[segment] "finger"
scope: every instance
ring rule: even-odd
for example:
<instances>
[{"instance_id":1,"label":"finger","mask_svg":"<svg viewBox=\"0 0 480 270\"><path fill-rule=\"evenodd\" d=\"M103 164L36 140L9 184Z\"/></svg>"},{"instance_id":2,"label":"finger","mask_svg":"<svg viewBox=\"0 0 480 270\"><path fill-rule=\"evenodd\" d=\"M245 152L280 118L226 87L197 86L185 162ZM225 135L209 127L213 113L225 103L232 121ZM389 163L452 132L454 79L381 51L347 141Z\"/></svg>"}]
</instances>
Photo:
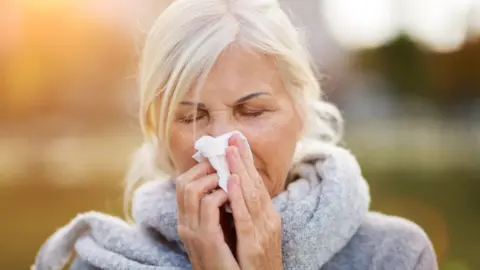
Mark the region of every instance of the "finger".
<instances>
[{"instance_id":1,"label":"finger","mask_svg":"<svg viewBox=\"0 0 480 270\"><path fill-rule=\"evenodd\" d=\"M229 140L229 145L232 146L236 146L238 150L238 151L248 173L253 180L254 176L256 181L257 175L258 174L254 165L253 158L252 154L249 148L248 144L244 138L240 137L240 135L236 134L234 134Z\"/></svg>"},{"instance_id":2,"label":"finger","mask_svg":"<svg viewBox=\"0 0 480 270\"><path fill-rule=\"evenodd\" d=\"M250 232L253 227L253 222L250 214L247 207L239 181L239 177L232 173L228 182L228 196L232 210L235 226L237 233L237 237L240 237L240 235Z\"/></svg>"},{"instance_id":3,"label":"finger","mask_svg":"<svg viewBox=\"0 0 480 270\"><path fill-rule=\"evenodd\" d=\"M253 181L247 172L236 147L232 146L227 149L227 160L231 169L231 173L237 175L239 179L240 186L249 212L252 217L255 217L259 215L261 211L262 194L267 192L263 192Z\"/></svg>"},{"instance_id":4,"label":"finger","mask_svg":"<svg viewBox=\"0 0 480 270\"><path fill-rule=\"evenodd\" d=\"M184 173L177 177L176 182L177 185L181 185L190 182L203 176L205 176L210 173L213 169L211 165L208 160L205 160L197 164Z\"/></svg>"},{"instance_id":5,"label":"finger","mask_svg":"<svg viewBox=\"0 0 480 270\"><path fill-rule=\"evenodd\" d=\"M218 185L218 178L217 174L211 174L189 183L185 186L184 199L184 216L185 222L189 227L193 229L198 227L200 217L199 216L200 202L202 198L215 189Z\"/></svg>"},{"instance_id":6,"label":"finger","mask_svg":"<svg viewBox=\"0 0 480 270\"><path fill-rule=\"evenodd\" d=\"M205 230L210 232L216 229L221 229L220 224L220 212L219 208L227 202L228 198L227 194L221 189L219 189L203 197L200 204L200 224L201 228Z\"/></svg>"},{"instance_id":7,"label":"finger","mask_svg":"<svg viewBox=\"0 0 480 270\"><path fill-rule=\"evenodd\" d=\"M184 224L184 220L183 217L185 216L184 211L184 190L186 185L190 182L208 174L209 171L213 170L209 162L206 160L197 164L190 169L188 171L177 177L176 182L175 180L176 186L176 194L177 204L179 219L179 224Z\"/></svg>"},{"instance_id":8,"label":"finger","mask_svg":"<svg viewBox=\"0 0 480 270\"><path fill-rule=\"evenodd\" d=\"M246 171L250 177L254 185L260 190L264 193L268 193L267 189L262 179L259 175L257 170L254 164L253 157L248 145L246 139L235 133L229 140L229 144L237 147L240 157L244 165Z\"/></svg>"},{"instance_id":9,"label":"finger","mask_svg":"<svg viewBox=\"0 0 480 270\"><path fill-rule=\"evenodd\" d=\"M245 185L246 188L252 189L254 188L253 184L254 184L249 173L248 173L244 163L240 156L238 149L238 147L234 146L229 146L226 151L227 162L229 166L230 171L232 174L236 174L242 181L246 182Z\"/></svg>"}]
</instances>

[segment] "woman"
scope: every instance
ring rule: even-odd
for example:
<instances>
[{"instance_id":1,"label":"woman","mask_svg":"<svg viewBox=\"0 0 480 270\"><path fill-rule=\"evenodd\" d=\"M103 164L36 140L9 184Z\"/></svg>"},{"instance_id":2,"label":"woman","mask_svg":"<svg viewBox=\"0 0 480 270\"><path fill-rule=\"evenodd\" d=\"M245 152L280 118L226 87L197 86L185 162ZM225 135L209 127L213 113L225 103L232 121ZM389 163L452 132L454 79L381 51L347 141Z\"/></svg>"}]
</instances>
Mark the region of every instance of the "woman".
<instances>
[{"instance_id":1,"label":"woman","mask_svg":"<svg viewBox=\"0 0 480 270\"><path fill-rule=\"evenodd\" d=\"M275 0L176 0L157 19L147 39L140 68L140 118L146 142L139 152L129 175L131 188L140 179L152 180L136 190L132 204L132 212L136 225L130 225L119 219L100 213L81 214L58 231L45 243L37 256L35 266L38 270L64 268L72 251L76 253L71 269L321 269L326 270L349 269L437 269L433 248L425 233L416 225L403 219L368 212L370 199L368 189L355 159L348 151L336 146L341 134L341 117L333 106L318 100L320 89L299 35ZM218 136L234 130L240 131L245 137L234 135L229 139L226 154L231 173L227 191L217 188L219 178L207 160L197 163L191 156L195 153L194 142L202 135ZM159 179L158 171L168 174L170 178ZM223 210L226 203L231 207L231 214Z\"/></svg>"}]
</instances>

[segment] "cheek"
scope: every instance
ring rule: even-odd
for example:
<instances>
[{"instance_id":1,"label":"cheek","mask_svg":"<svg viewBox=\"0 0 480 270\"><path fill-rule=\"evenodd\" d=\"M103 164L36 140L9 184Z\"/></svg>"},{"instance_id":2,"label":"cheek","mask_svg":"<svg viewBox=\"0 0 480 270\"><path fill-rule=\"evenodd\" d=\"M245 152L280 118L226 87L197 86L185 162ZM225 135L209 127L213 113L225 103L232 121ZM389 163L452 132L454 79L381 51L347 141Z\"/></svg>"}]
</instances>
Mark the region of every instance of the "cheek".
<instances>
[{"instance_id":1,"label":"cheek","mask_svg":"<svg viewBox=\"0 0 480 270\"><path fill-rule=\"evenodd\" d=\"M257 146L263 150L261 152L275 153L285 159L289 159L290 154L295 148L301 129L301 125L300 120L293 111L274 112L269 116L256 122L256 123L245 128L255 144Z\"/></svg>"},{"instance_id":2,"label":"cheek","mask_svg":"<svg viewBox=\"0 0 480 270\"><path fill-rule=\"evenodd\" d=\"M301 127L300 121L292 113L286 112L284 113L271 113L276 114L248 126L245 126L242 131L248 139L255 157L257 158L256 164L259 169L263 171L262 176L266 186L272 196L276 195L284 189L285 180L291 165L292 160Z\"/></svg>"},{"instance_id":3,"label":"cheek","mask_svg":"<svg viewBox=\"0 0 480 270\"><path fill-rule=\"evenodd\" d=\"M178 128L173 128L172 131L171 141L170 142L172 154L171 159L176 171L179 173L182 173L188 170L196 164L196 161L192 157L195 151L193 145L194 140L193 135L191 132L180 131Z\"/></svg>"}]
</instances>

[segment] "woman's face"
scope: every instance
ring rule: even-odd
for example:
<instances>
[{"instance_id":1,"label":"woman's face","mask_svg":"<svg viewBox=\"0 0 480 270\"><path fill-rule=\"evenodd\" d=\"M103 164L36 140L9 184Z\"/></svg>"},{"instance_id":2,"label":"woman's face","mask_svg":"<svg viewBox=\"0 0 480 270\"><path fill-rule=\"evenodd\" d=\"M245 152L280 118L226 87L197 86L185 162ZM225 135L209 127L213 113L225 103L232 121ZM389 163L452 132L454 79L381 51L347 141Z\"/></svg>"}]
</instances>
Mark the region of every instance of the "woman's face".
<instances>
[{"instance_id":1,"label":"woman's face","mask_svg":"<svg viewBox=\"0 0 480 270\"><path fill-rule=\"evenodd\" d=\"M191 156L195 153L194 142L203 135L218 136L234 130L242 132L247 139L253 152L254 164L272 197L283 191L287 174L291 164L296 144L300 136L302 127L301 121L290 96L286 91L273 60L264 55L251 53L231 48L224 52L219 58L208 76L204 85L197 94L192 90L182 100L175 112L175 120L173 124L170 144L172 151L171 159L178 173L184 173L197 163Z\"/></svg>"}]
</instances>

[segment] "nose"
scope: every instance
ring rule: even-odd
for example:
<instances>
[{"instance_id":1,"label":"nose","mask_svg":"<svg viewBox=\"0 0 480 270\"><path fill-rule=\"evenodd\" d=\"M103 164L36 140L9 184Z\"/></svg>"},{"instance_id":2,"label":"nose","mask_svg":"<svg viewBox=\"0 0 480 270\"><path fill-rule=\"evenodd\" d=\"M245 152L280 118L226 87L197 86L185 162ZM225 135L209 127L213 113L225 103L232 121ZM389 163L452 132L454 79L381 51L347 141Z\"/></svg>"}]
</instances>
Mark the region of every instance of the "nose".
<instances>
[{"instance_id":1,"label":"nose","mask_svg":"<svg viewBox=\"0 0 480 270\"><path fill-rule=\"evenodd\" d=\"M219 114L216 114L213 118L212 116L210 127L208 132L210 136L216 137L232 131L236 130L236 125L234 119L232 119L228 113L223 113Z\"/></svg>"}]
</instances>

